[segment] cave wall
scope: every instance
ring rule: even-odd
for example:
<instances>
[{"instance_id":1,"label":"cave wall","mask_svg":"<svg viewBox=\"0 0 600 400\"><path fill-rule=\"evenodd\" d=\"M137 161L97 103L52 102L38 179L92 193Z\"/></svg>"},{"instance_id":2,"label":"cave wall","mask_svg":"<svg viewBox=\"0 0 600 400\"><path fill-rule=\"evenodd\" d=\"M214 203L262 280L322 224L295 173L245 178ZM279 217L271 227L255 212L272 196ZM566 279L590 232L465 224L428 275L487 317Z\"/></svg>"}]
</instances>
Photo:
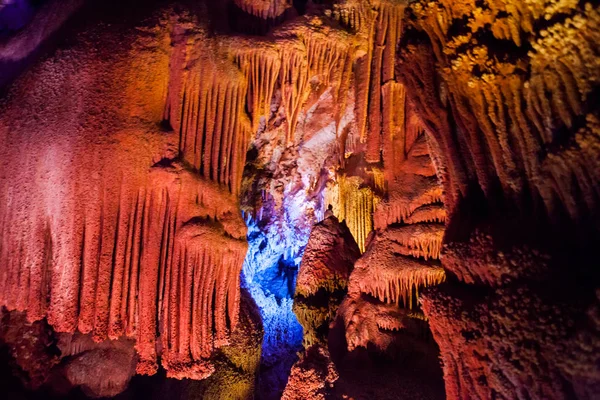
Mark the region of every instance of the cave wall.
<instances>
[{"instance_id":1,"label":"cave wall","mask_svg":"<svg viewBox=\"0 0 600 400\"><path fill-rule=\"evenodd\" d=\"M0 40L1 86L31 64L0 98L0 158L0 300L18 324L48 331L100 345L123 340L139 374L154 374L162 364L169 377L226 379L234 363L222 359L240 318L240 285L245 285L259 305L266 332L262 359L275 358L283 346L293 354L301 336L291 308L297 270L313 225L323 220L328 207L349 229L362 255L349 279L349 292L337 315L344 351L372 346L385 353L402 341L408 351L423 343L404 339L429 327L440 350L448 398L593 398L598 386L598 276L592 255L599 241L598 42L599 6L593 1L346 1L301 5L279 0L237 0L224 4L182 1L119 7L88 5L65 27L57 49L33 61L81 2L46 3ZM317 393L334 380L328 352L314 351L320 378L313 382ZM240 378L240 393L249 396L256 353L250 350L252 361ZM298 383L313 365L306 358L297 365Z\"/></svg>"},{"instance_id":2,"label":"cave wall","mask_svg":"<svg viewBox=\"0 0 600 400\"><path fill-rule=\"evenodd\" d=\"M230 332L236 328L239 312L239 274L246 251L244 223L240 216L235 195L239 189L248 122L239 105L247 87L237 68L217 68L219 58L199 49L211 47L198 21L166 8L92 24L22 76L3 99L0 129L2 140L2 261L1 280L2 304L9 310L26 311L28 322L45 318L56 332L89 334L97 341L127 337L135 339L138 373L155 374L159 355L170 376L202 378L213 373L210 358L214 348L227 344ZM205 106L206 125L192 135L188 122L191 93ZM193 49L205 58L189 58L189 52ZM191 147L190 142L204 140L204 146ZM199 75L213 79L198 83ZM197 163L201 153L204 164Z\"/></svg>"},{"instance_id":3,"label":"cave wall","mask_svg":"<svg viewBox=\"0 0 600 400\"><path fill-rule=\"evenodd\" d=\"M598 244L598 140L597 123L598 7L592 2L437 1L412 3L406 15L409 26L396 67L432 141L437 144L449 220L441 262L451 279L447 284L428 290L422 297L423 308L441 350L447 398L593 398L598 386L597 352L598 334L596 318L598 274L593 267L592 249Z\"/></svg>"}]
</instances>

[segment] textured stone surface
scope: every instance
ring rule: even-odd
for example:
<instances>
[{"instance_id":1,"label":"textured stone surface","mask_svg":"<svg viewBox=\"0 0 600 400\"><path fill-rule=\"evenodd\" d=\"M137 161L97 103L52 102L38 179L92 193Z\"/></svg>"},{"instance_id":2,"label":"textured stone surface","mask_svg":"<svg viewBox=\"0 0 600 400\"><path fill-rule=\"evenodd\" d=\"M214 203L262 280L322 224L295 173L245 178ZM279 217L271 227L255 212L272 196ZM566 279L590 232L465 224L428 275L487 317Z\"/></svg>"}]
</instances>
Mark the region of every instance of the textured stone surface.
<instances>
[{"instance_id":1,"label":"textured stone surface","mask_svg":"<svg viewBox=\"0 0 600 400\"><path fill-rule=\"evenodd\" d=\"M22 73L0 96L0 304L6 308L0 333L13 369L28 387L79 386L88 396L114 395L139 378L131 374L157 374L164 384L154 395L250 398L253 393L261 330L240 289L243 258L243 283L258 303L266 331L262 367L286 351L284 371L258 383L278 399L300 341L299 327L292 312L292 293L298 292L297 309L315 332L305 336L305 343L320 342L296 364L286 396L376 398L411 397L436 398L409 369L432 360L439 345L448 398L594 398L598 388L598 271L594 268L600 228L599 53L599 8L595 1L439 0L351 0L324 2L265 0L146 2L87 2L77 15L78 1L36 3L16 0L0 4L0 86ZM348 230L331 229L325 246L308 247L296 291L296 273L314 223L329 224L327 207ZM435 362L417 371L436 385L441 374ZM349 232L358 244L348 253L334 258L341 237L350 242ZM349 287L324 346L324 336L347 283ZM205 382L173 384L167 377ZM330 366L335 360L339 377L335 383Z\"/></svg>"},{"instance_id":2,"label":"textured stone surface","mask_svg":"<svg viewBox=\"0 0 600 400\"><path fill-rule=\"evenodd\" d=\"M158 356L171 376L203 378L214 371L209 361L214 348L227 344L230 333L237 324L239 304L239 275L246 250L244 225L234 195L241 179L242 156L237 156L237 172L226 175L222 163L208 163L200 176L190 165L193 155L185 150L185 137L159 128L164 117L178 131L184 130L180 111L169 113L178 107L186 108L185 95L179 91L186 49L176 44L186 40L181 29L187 23L166 11L136 28L87 29L71 47L58 51L23 76L4 99L0 127L4 145L1 177L2 193L2 264L0 285L2 303L10 310L26 311L29 322L45 318L56 332L91 334L97 342L126 336L135 340L138 373L156 373ZM239 152L242 147L239 130L224 118L217 127L227 126ZM205 147L205 161L221 147ZM122 47L114 47L110 38L120 37ZM199 47L203 43L199 35L190 37ZM202 60L186 67L202 69ZM206 130L207 144L214 131ZM225 98L221 110L229 110ZM96 40L101 31L102 45ZM137 36L140 29L148 35Z\"/></svg>"},{"instance_id":3,"label":"textured stone surface","mask_svg":"<svg viewBox=\"0 0 600 400\"><path fill-rule=\"evenodd\" d=\"M301 264L297 279L293 310L303 328L303 342L305 349L315 344L326 344L329 326L336 314L338 307L346 293L349 279L355 262L360 256L360 251L350 232L344 223L340 223L330 210L324 220L313 227Z\"/></svg>"},{"instance_id":4,"label":"textured stone surface","mask_svg":"<svg viewBox=\"0 0 600 400\"><path fill-rule=\"evenodd\" d=\"M302 357L292 368L288 382L281 398L284 400L297 400L306 399L323 400L327 398L335 382L339 376L327 350L317 345L308 348Z\"/></svg>"},{"instance_id":5,"label":"textured stone surface","mask_svg":"<svg viewBox=\"0 0 600 400\"><path fill-rule=\"evenodd\" d=\"M508 398L593 398L600 376L597 361L588 357L598 339L595 316L598 273L592 268L593 250L598 245L598 222L597 133L598 108L590 98L597 90L597 38L598 8L593 3L565 1L517 2L506 0L498 2L446 1L414 2L408 11L410 24L396 69L436 151L435 159L443 182L448 221L441 264L454 279L440 289L430 289L423 299L423 308L440 349L448 398L486 398L493 396ZM563 368L567 358L587 371Z\"/></svg>"}]
</instances>

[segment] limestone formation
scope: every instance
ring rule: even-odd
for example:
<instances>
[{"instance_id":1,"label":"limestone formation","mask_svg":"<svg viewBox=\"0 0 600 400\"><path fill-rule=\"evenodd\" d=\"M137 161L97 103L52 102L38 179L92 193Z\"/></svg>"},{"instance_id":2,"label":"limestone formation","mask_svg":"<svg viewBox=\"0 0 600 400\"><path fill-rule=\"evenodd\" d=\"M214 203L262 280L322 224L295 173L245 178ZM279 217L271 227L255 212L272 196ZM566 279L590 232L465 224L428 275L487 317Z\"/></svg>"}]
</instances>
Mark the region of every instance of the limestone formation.
<instances>
[{"instance_id":1,"label":"limestone formation","mask_svg":"<svg viewBox=\"0 0 600 400\"><path fill-rule=\"evenodd\" d=\"M35 396L114 396L188 398L438 398L443 376L447 398L594 398L600 389L598 274L595 253L600 241L600 6L593 0L269 0L108 2L0 0L0 373L17 377L0 381L0 393L36 391Z\"/></svg>"},{"instance_id":2,"label":"limestone formation","mask_svg":"<svg viewBox=\"0 0 600 400\"><path fill-rule=\"evenodd\" d=\"M315 344L322 344L326 343L329 324L333 321L338 307L346 293L349 279L355 262L360 257L360 252L350 232L344 223L340 224L335 216L329 215L321 222L313 227L299 270L294 298L294 311L304 331L303 344L306 349Z\"/></svg>"},{"instance_id":3,"label":"limestone formation","mask_svg":"<svg viewBox=\"0 0 600 400\"><path fill-rule=\"evenodd\" d=\"M85 42L98 33L91 27L81 43L44 61L15 84L4 104L0 125L3 147L1 232L2 236L0 287L2 304L9 310L24 311L31 322L45 318L56 332L91 334L96 341L126 337L134 339L138 356L137 373L155 374L159 355L170 376L203 378L213 373L209 360L214 348L227 344L230 333L236 327L239 311L239 274L245 253L245 227L237 209L235 194L241 180L243 159L226 175L224 167L232 164L220 150L241 151L244 145L231 119L212 116L195 148L187 130L198 121L187 121L192 93L198 95L199 87L187 84L182 74L197 82L202 71L180 64L186 58L184 42L202 43L197 36L176 36L184 21L166 14L166 21L136 28L147 30L148 36L136 37L134 28L123 36L136 53L116 52L108 45L91 54ZM227 94L236 92L232 86L221 86L208 92L211 102L228 105ZM192 164L194 154L204 154L204 165ZM222 136L229 136L233 145L218 145ZM213 62L189 61L198 69ZM97 82L110 82L98 95ZM160 119L170 130L160 132ZM216 142L210 137L217 128ZM64 96L70 99L69 105L62 102ZM169 52L169 40L176 44ZM115 36L120 32L103 32Z\"/></svg>"}]
</instances>

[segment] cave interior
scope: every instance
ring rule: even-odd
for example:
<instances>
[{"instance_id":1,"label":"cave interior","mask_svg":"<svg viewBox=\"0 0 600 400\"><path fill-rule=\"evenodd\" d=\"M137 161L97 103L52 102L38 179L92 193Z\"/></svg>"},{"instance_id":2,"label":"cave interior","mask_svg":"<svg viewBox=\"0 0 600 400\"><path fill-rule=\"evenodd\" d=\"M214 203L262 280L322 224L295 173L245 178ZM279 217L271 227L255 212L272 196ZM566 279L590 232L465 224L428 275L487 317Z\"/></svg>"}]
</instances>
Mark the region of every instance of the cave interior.
<instances>
[{"instance_id":1,"label":"cave interior","mask_svg":"<svg viewBox=\"0 0 600 400\"><path fill-rule=\"evenodd\" d=\"M593 0L0 0L0 391L5 399L201 399L318 400L341 399L600 399L600 272L595 252L600 244L600 2Z\"/></svg>"}]
</instances>

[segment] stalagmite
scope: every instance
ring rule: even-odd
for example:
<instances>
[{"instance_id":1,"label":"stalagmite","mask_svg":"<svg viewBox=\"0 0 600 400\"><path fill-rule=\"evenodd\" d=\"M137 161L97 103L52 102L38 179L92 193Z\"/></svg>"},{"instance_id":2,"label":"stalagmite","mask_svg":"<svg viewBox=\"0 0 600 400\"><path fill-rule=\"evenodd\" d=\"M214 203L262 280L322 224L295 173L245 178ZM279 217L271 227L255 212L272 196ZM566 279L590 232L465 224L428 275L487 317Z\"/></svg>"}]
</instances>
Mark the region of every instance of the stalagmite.
<instances>
[{"instance_id":1,"label":"stalagmite","mask_svg":"<svg viewBox=\"0 0 600 400\"><path fill-rule=\"evenodd\" d=\"M360 253L347 227L333 216L329 216L313 227L306 247L296 283L296 294L306 297L314 295L322 289L332 292L345 289L354 261L359 257Z\"/></svg>"},{"instance_id":2,"label":"stalagmite","mask_svg":"<svg viewBox=\"0 0 600 400\"><path fill-rule=\"evenodd\" d=\"M334 319L337 309L347 290L348 282L354 263L360 256L360 251L349 230L344 223L340 223L335 216L329 213L324 220L313 226L304 254L297 278L293 310L304 330L303 343L306 349L315 344L325 344L327 337L328 325Z\"/></svg>"},{"instance_id":3,"label":"stalagmite","mask_svg":"<svg viewBox=\"0 0 600 400\"><path fill-rule=\"evenodd\" d=\"M327 398L332 386L339 377L335 364L331 360L329 352L325 346L311 346L302 356L300 360L295 363L290 373L290 377L287 385L281 397L282 400L303 400L307 399L316 400L323 400Z\"/></svg>"}]
</instances>

